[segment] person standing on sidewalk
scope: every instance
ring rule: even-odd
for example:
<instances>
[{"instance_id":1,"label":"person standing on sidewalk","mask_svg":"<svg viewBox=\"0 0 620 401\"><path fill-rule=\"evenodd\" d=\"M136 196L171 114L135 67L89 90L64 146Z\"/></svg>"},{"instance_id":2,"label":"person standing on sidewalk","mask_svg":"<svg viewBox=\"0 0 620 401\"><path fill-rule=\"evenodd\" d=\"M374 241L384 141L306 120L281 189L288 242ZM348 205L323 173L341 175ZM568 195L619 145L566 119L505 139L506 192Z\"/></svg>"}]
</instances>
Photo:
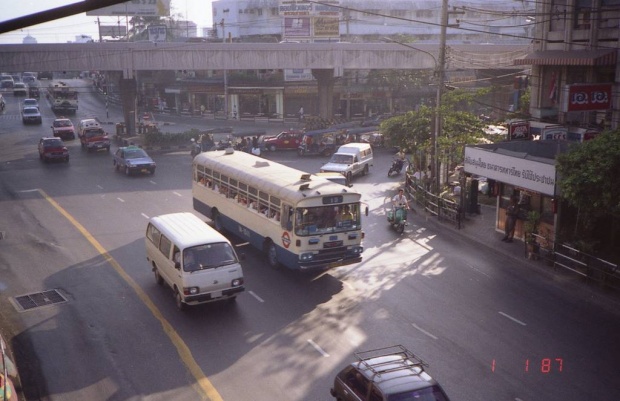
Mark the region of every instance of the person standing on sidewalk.
<instances>
[{"instance_id":1,"label":"person standing on sidewalk","mask_svg":"<svg viewBox=\"0 0 620 401\"><path fill-rule=\"evenodd\" d=\"M517 218L519 210L517 209L519 208L515 197L511 197L510 204L506 210L505 229L505 235L502 241L507 242L512 242L516 225Z\"/></svg>"},{"instance_id":2,"label":"person standing on sidewalk","mask_svg":"<svg viewBox=\"0 0 620 401\"><path fill-rule=\"evenodd\" d=\"M298 113L299 115L299 121L302 122L303 122L304 118L304 110L303 106L301 106Z\"/></svg>"}]
</instances>

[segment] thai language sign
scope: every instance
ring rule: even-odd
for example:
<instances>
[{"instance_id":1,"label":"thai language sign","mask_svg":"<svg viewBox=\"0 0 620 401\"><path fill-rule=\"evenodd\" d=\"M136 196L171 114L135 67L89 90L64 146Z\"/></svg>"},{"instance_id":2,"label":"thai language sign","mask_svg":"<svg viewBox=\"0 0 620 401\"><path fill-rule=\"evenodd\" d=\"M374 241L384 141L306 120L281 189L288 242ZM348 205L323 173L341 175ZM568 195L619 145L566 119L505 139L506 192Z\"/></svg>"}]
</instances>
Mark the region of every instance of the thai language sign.
<instances>
[{"instance_id":1,"label":"thai language sign","mask_svg":"<svg viewBox=\"0 0 620 401\"><path fill-rule=\"evenodd\" d=\"M171 0L132 0L126 2L113 5L86 12L86 16L170 16L170 6Z\"/></svg>"},{"instance_id":2,"label":"thai language sign","mask_svg":"<svg viewBox=\"0 0 620 401\"><path fill-rule=\"evenodd\" d=\"M551 196L555 196L555 189L556 177L554 165L544 163L528 159L495 153L486 149L471 147L466 147L465 152L464 168L465 172L477 175L537 192Z\"/></svg>"},{"instance_id":3,"label":"thai language sign","mask_svg":"<svg viewBox=\"0 0 620 401\"><path fill-rule=\"evenodd\" d=\"M310 31L310 20L309 16L304 18L284 18L284 37L309 37L311 32Z\"/></svg>"},{"instance_id":4,"label":"thai language sign","mask_svg":"<svg viewBox=\"0 0 620 401\"><path fill-rule=\"evenodd\" d=\"M339 18L319 17L314 18L314 36L319 37L339 37Z\"/></svg>"},{"instance_id":5,"label":"thai language sign","mask_svg":"<svg viewBox=\"0 0 620 401\"><path fill-rule=\"evenodd\" d=\"M575 84L571 85L565 85L563 91L562 112L581 111L606 110L611 108L612 90L612 84Z\"/></svg>"},{"instance_id":6,"label":"thai language sign","mask_svg":"<svg viewBox=\"0 0 620 401\"><path fill-rule=\"evenodd\" d=\"M320 2L320 4L312 2L289 0L284 0L279 2L278 10L280 16L332 16L339 17L340 13L339 0L324 0Z\"/></svg>"}]
</instances>

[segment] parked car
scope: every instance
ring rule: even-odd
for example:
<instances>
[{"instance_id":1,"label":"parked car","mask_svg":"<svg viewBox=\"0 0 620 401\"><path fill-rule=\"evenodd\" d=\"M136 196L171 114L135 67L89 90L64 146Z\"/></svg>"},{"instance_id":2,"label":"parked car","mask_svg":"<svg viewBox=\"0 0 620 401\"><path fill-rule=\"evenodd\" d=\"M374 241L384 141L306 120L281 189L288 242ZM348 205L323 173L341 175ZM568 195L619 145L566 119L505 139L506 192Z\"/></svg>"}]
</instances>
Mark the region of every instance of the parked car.
<instances>
[{"instance_id":1,"label":"parked car","mask_svg":"<svg viewBox=\"0 0 620 401\"><path fill-rule=\"evenodd\" d=\"M13 92L14 96L28 96L28 87L25 83L21 82L15 82L13 86Z\"/></svg>"},{"instance_id":2,"label":"parked car","mask_svg":"<svg viewBox=\"0 0 620 401\"><path fill-rule=\"evenodd\" d=\"M389 401L393 400L412 401L416 400L435 401L449 401L448 397L440 385L424 369L429 366L418 357L401 345L355 353L357 361L350 364L338 373L330 392L338 401Z\"/></svg>"},{"instance_id":3,"label":"parked car","mask_svg":"<svg viewBox=\"0 0 620 401\"><path fill-rule=\"evenodd\" d=\"M275 136L262 136L259 140L259 144L261 148L266 150L273 151L284 149L298 149L304 134L304 132L300 130L291 130L287 131L284 131Z\"/></svg>"},{"instance_id":4,"label":"parked car","mask_svg":"<svg viewBox=\"0 0 620 401\"><path fill-rule=\"evenodd\" d=\"M22 120L24 124L28 124L32 123L37 124L41 124L42 122L42 117L38 107L32 106L27 106L22 109Z\"/></svg>"},{"instance_id":5,"label":"parked car","mask_svg":"<svg viewBox=\"0 0 620 401\"><path fill-rule=\"evenodd\" d=\"M22 104L22 108L24 108L30 106L39 108L39 104L37 99L31 98L27 98L23 100Z\"/></svg>"},{"instance_id":6,"label":"parked car","mask_svg":"<svg viewBox=\"0 0 620 401\"><path fill-rule=\"evenodd\" d=\"M153 160L147 153L145 150L136 146L128 146L126 147L122 147L117 150L114 155L113 164L116 171L123 170L127 176L135 173L146 173L155 174L156 164Z\"/></svg>"},{"instance_id":7,"label":"parked car","mask_svg":"<svg viewBox=\"0 0 620 401\"><path fill-rule=\"evenodd\" d=\"M44 137L40 139L38 146L39 153L39 157L42 161L47 162L53 160L61 160L68 164L69 160L69 153L67 148L59 138L48 137Z\"/></svg>"},{"instance_id":8,"label":"parked car","mask_svg":"<svg viewBox=\"0 0 620 401\"><path fill-rule=\"evenodd\" d=\"M52 126L51 126L54 137L58 137L64 140L72 140L76 138L75 132L75 128L71 120L67 118L62 117L54 120Z\"/></svg>"}]
</instances>

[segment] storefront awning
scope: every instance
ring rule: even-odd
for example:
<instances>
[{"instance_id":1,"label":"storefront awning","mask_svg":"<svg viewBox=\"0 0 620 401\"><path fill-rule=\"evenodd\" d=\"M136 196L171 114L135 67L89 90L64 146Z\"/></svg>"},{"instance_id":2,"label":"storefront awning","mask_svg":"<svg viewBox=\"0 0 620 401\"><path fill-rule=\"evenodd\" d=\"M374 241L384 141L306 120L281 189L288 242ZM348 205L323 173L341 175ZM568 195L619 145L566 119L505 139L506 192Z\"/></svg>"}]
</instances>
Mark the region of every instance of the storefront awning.
<instances>
[{"instance_id":1,"label":"storefront awning","mask_svg":"<svg viewBox=\"0 0 620 401\"><path fill-rule=\"evenodd\" d=\"M514 60L514 65L538 65L561 66L592 66L615 65L617 61L617 50L573 50L569 51L550 50L546 51L537 51L529 54L524 58Z\"/></svg>"}]
</instances>

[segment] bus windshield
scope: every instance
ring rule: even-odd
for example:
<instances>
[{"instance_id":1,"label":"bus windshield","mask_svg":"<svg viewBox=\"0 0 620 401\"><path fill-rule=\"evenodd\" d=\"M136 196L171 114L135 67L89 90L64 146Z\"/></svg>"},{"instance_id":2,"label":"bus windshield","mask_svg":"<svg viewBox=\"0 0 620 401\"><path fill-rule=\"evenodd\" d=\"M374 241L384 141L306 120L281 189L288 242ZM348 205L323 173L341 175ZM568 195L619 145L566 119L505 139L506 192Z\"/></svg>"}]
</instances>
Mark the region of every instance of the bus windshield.
<instances>
[{"instance_id":1,"label":"bus windshield","mask_svg":"<svg viewBox=\"0 0 620 401\"><path fill-rule=\"evenodd\" d=\"M359 229L361 228L361 218L358 205L356 202L355 204L335 205L301 208L296 208L295 233L301 236L340 232Z\"/></svg>"}]
</instances>

